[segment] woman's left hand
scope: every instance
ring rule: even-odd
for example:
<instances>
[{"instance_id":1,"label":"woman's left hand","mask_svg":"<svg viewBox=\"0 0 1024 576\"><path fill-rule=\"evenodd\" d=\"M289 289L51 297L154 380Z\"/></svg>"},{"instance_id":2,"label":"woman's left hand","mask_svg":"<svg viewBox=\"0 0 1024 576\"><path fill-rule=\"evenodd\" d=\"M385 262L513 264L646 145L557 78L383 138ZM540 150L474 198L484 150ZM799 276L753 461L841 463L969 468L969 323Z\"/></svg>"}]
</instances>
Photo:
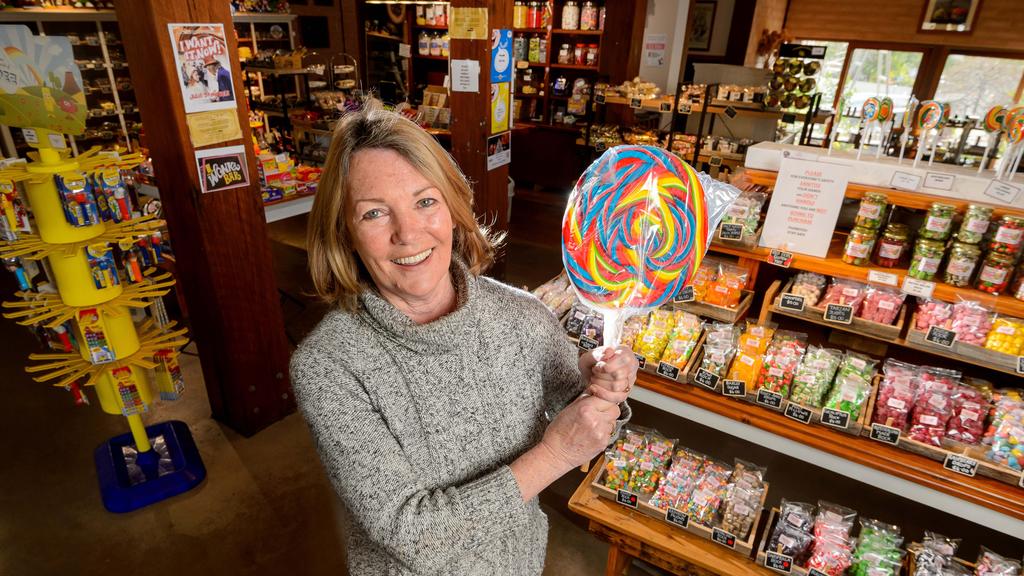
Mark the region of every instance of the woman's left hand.
<instances>
[{"instance_id":1,"label":"woman's left hand","mask_svg":"<svg viewBox=\"0 0 1024 576\"><path fill-rule=\"evenodd\" d=\"M579 360L579 367L587 386L586 393L618 405L626 400L635 381L639 364L631 349L622 345L615 348L607 347L600 347L582 355Z\"/></svg>"}]
</instances>

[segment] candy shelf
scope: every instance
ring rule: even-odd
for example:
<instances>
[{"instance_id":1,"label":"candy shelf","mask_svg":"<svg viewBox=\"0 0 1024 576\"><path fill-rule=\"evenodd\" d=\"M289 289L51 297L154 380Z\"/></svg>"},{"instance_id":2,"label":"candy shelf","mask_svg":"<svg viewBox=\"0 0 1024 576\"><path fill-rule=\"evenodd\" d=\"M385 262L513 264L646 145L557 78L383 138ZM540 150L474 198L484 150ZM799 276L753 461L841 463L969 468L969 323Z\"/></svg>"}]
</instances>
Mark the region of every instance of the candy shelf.
<instances>
[{"instance_id":1,"label":"candy shelf","mask_svg":"<svg viewBox=\"0 0 1024 576\"><path fill-rule=\"evenodd\" d=\"M636 400L794 457L975 522L1009 534L1024 534L1024 489L985 477L970 477L945 469L941 462L866 438L853 436L819 426L808 426L777 412L739 400L723 400L723 396L694 386L682 386L662 378L640 372L632 397Z\"/></svg>"},{"instance_id":2,"label":"candy shelf","mask_svg":"<svg viewBox=\"0 0 1024 576\"><path fill-rule=\"evenodd\" d=\"M675 308L684 310L703 317L719 321L733 324L745 317L753 301L754 293L749 290L743 290L739 304L734 308L724 307L697 301L687 302L678 302L673 305Z\"/></svg>"},{"instance_id":3,"label":"candy shelf","mask_svg":"<svg viewBox=\"0 0 1024 576\"><path fill-rule=\"evenodd\" d=\"M825 308L805 304L802 310L797 310L781 307L782 294L789 294L792 284L792 279L783 286L781 280L776 280L769 288L765 295L766 308L773 314L778 314L788 316L831 328L843 330L869 337L889 343L899 343L901 333L906 322L909 302L904 302L899 311L894 324L883 324L858 317L854 317L850 323L835 322L825 319ZM762 317L762 323L766 319Z\"/></svg>"}]
</instances>

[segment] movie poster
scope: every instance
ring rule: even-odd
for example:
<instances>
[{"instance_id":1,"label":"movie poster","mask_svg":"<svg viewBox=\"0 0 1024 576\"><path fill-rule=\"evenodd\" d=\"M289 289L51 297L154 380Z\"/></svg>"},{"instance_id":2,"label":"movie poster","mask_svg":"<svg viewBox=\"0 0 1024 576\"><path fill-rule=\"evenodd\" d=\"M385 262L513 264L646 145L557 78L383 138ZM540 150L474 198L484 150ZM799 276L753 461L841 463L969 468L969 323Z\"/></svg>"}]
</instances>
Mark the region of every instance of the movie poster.
<instances>
[{"instance_id":1,"label":"movie poster","mask_svg":"<svg viewBox=\"0 0 1024 576\"><path fill-rule=\"evenodd\" d=\"M228 49L223 24L172 23L168 25L186 113L190 113L235 108L236 104Z\"/></svg>"}]
</instances>

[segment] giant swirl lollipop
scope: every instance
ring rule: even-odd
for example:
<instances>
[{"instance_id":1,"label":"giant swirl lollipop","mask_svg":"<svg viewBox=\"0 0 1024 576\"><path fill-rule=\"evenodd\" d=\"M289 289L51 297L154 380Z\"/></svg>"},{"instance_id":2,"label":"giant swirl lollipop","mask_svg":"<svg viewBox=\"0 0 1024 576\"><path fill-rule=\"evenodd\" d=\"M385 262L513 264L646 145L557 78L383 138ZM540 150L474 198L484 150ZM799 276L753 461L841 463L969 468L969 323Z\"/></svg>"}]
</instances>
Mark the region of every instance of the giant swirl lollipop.
<instances>
[{"instance_id":1,"label":"giant swirl lollipop","mask_svg":"<svg viewBox=\"0 0 1024 576\"><path fill-rule=\"evenodd\" d=\"M679 289L691 280L704 256L712 232L740 191L697 172L668 151L651 146L618 146L609 149L588 168L578 181L569 199L562 225L562 255L569 279L581 300L604 315L604 344L617 346L624 318L669 302Z\"/></svg>"},{"instance_id":2,"label":"giant swirl lollipop","mask_svg":"<svg viewBox=\"0 0 1024 576\"><path fill-rule=\"evenodd\" d=\"M1006 107L999 105L995 105L989 110L984 119L983 126L988 136L988 140L986 148L978 169L978 173L981 174L985 167L993 147L998 145L1008 111Z\"/></svg>"},{"instance_id":3,"label":"giant swirl lollipop","mask_svg":"<svg viewBox=\"0 0 1024 576\"><path fill-rule=\"evenodd\" d=\"M879 115L881 103L879 99L875 97L868 97L862 105L862 118L863 124L862 131L862 135L858 145L858 150L857 159L860 159L863 148L873 131L875 123L879 120Z\"/></svg>"},{"instance_id":4,"label":"giant swirl lollipop","mask_svg":"<svg viewBox=\"0 0 1024 576\"><path fill-rule=\"evenodd\" d=\"M930 132L938 127L942 119L944 112L944 107L938 102L934 100L922 101L918 109L917 118L917 126L919 130L919 137L918 146L914 162L915 169L929 140Z\"/></svg>"}]
</instances>

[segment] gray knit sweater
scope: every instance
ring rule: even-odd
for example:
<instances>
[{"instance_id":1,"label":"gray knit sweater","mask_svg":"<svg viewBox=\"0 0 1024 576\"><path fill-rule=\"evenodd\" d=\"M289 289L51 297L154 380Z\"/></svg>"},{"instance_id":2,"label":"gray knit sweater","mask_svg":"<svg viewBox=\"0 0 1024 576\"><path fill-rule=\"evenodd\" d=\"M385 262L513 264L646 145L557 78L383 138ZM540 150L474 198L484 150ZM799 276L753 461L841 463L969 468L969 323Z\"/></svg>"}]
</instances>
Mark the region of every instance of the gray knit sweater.
<instances>
[{"instance_id":1,"label":"gray knit sweater","mask_svg":"<svg viewBox=\"0 0 1024 576\"><path fill-rule=\"evenodd\" d=\"M583 385L574 351L554 316L533 296L490 279L468 275L462 265L451 266L458 296L457 310L433 322L418 326L372 290L362 293L358 313L330 312L297 350L291 361L292 384L327 472L345 507L349 570L352 575L539 575L544 567L548 523L535 498L525 504L508 464L540 440L548 420L581 393ZM623 405L623 421L629 417L628 406Z\"/></svg>"}]
</instances>

